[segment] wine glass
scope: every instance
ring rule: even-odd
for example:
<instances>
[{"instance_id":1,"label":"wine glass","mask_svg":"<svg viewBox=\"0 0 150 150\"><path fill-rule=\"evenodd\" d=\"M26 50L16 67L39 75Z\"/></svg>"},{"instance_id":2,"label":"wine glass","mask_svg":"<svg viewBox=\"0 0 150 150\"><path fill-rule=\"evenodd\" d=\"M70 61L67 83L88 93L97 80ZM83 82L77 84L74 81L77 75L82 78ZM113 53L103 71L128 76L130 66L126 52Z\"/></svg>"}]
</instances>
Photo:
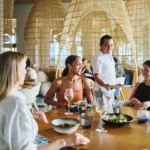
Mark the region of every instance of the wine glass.
<instances>
[{"instance_id":1,"label":"wine glass","mask_svg":"<svg viewBox=\"0 0 150 150\"><path fill-rule=\"evenodd\" d=\"M96 102L96 106L95 107L96 111L100 116L100 127L95 130L98 132L107 132L107 130L103 128L102 117L102 116L107 110L107 106L104 101L102 97L100 98L101 97L97 97Z\"/></svg>"},{"instance_id":2,"label":"wine glass","mask_svg":"<svg viewBox=\"0 0 150 150\"><path fill-rule=\"evenodd\" d=\"M104 90L106 91L102 91L102 95L104 100L107 105L111 105L112 103L112 98L111 100L112 95L112 91L110 90Z\"/></svg>"},{"instance_id":3,"label":"wine glass","mask_svg":"<svg viewBox=\"0 0 150 150\"><path fill-rule=\"evenodd\" d=\"M68 112L64 113L67 115L72 115L74 113L70 112L70 102L73 98L74 94L73 96L73 89L71 88L66 88L65 90L64 97L68 102Z\"/></svg>"}]
</instances>

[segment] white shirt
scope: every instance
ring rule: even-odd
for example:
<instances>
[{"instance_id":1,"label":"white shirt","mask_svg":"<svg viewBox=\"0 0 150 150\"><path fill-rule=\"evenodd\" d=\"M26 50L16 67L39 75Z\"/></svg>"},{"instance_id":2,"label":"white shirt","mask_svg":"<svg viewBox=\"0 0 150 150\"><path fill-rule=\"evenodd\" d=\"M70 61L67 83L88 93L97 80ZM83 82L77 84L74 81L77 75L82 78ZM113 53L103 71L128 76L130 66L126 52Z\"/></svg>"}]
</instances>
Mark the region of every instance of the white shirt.
<instances>
[{"instance_id":1,"label":"white shirt","mask_svg":"<svg viewBox=\"0 0 150 150\"><path fill-rule=\"evenodd\" d=\"M37 74L35 70L29 67L28 66L27 71L25 78L25 82L32 80L35 80L37 84Z\"/></svg>"},{"instance_id":2,"label":"white shirt","mask_svg":"<svg viewBox=\"0 0 150 150\"><path fill-rule=\"evenodd\" d=\"M106 84L115 85L116 83L115 65L112 55L106 54L105 54L101 51L99 50L97 54L92 57L92 64L93 70L93 74L100 74L101 80ZM95 90L98 91L101 86L96 82L95 85Z\"/></svg>"},{"instance_id":3,"label":"white shirt","mask_svg":"<svg viewBox=\"0 0 150 150\"><path fill-rule=\"evenodd\" d=\"M24 95L20 92L16 90L12 90L10 95L0 102L0 150L37 150L37 146L34 143L34 142L38 129L37 125L29 109L26 105L26 100Z\"/></svg>"}]
</instances>

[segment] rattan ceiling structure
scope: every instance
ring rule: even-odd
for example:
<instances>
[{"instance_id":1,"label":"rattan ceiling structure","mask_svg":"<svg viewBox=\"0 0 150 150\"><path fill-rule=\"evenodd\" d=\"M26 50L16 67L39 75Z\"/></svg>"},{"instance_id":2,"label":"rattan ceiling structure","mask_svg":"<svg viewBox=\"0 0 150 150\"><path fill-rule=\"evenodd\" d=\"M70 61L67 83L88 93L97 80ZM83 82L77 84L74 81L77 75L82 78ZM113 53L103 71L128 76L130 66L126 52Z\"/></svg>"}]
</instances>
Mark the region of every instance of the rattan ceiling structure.
<instances>
[{"instance_id":1,"label":"rattan ceiling structure","mask_svg":"<svg viewBox=\"0 0 150 150\"><path fill-rule=\"evenodd\" d=\"M17 3L32 3L36 1L37 0L14 0L16 4ZM60 0L63 2L70 2L72 0Z\"/></svg>"},{"instance_id":2,"label":"rattan ceiling structure","mask_svg":"<svg viewBox=\"0 0 150 150\"><path fill-rule=\"evenodd\" d=\"M123 37L120 34L116 35L117 28L119 27L124 35L125 39L125 44L129 45L127 50L131 52L129 54L133 56L130 63L136 68L136 63L135 52L134 41L132 31L128 17L126 11L124 4L122 0L87 0L89 1L83 0L72 0L66 17L65 20L61 38L60 47L59 57L58 62L58 69L63 63L64 59L67 55L74 54L80 55L82 57L86 57L89 59L98 51L99 47L99 40L102 35L109 34L113 36L115 40ZM115 41L115 47L116 51L114 54L119 57L123 60L121 55L120 52L123 46L122 44L120 47L120 43L116 43L119 41Z\"/></svg>"},{"instance_id":3,"label":"rattan ceiling structure","mask_svg":"<svg viewBox=\"0 0 150 150\"><path fill-rule=\"evenodd\" d=\"M136 55L138 66L141 66L144 61L150 59L150 1L148 0L127 0L126 4L126 8L128 15L130 19L131 26L133 31L133 34L135 42L136 51Z\"/></svg>"},{"instance_id":4,"label":"rattan ceiling structure","mask_svg":"<svg viewBox=\"0 0 150 150\"><path fill-rule=\"evenodd\" d=\"M12 20L13 12L14 4L14 0L3 0L4 6L4 33L7 34L12 34Z\"/></svg>"},{"instance_id":5,"label":"rattan ceiling structure","mask_svg":"<svg viewBox=\"0 0 150 150\"><path fill-rule=\"evenodd\" d=\"M3 13L3 17L4 19L2 23L4 25L3 28L3 39L5 43L7 41L11 42L10 43L10 44L6 44L4 43L3 46L3 50L6 51L7 51L7 47L10 51L12 48L12 42L10 38L10 37L12 34L12 20L13 12L14 4L14 0L1 0L3 3L3 9L2 7Z\"/></svg>"},{"instance_id":6,"label":"rattan ceiling structure","mask_svg":"<svg viewBox=\"0 0 150 150\"><path fill-rule=\"evenodd\" d=\"M57 60L59 48L58 47L59 38L59 34L61 31L63 26L64 20L66 13L61 1L59 0L36 0L28 18L25 29L25 49L27 53L33 64L34 64L39 68L42 70L49 68L56 67Z\"/></svg>"},{"instance_id":7,"label":"rattan ceiling structure","mask_svg":"<svg viewBox=\"0 0 150 150\"><path fill-rule=\"evenodd\" d=\"M4 28L4 24L3 11L3 2L4 1L0 0L0 53L3 52L3 36Z\"/></svg>"}]
</instances>

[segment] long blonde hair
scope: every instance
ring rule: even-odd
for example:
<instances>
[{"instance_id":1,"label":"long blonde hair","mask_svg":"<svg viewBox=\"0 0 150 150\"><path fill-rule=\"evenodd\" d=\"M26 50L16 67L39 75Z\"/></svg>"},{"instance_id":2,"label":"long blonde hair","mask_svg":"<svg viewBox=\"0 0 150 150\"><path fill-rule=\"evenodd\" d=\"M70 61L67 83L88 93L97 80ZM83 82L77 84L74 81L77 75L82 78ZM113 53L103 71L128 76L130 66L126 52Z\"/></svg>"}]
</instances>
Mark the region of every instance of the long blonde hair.
<instances>
[{"instance_id":1,"label":"long blonde hair","mask_svg":"<svg viewBox=\"0 0 150 150\"><path fill-rule=\"evenodd\" d=\"M18 75L20 68L20 67L22 60L26 58L27 57L23 54L18 52L5 52L1 54L0 55L0 101L2 101L5 97L9 95L10 92L19 81Z\"/></svg>"}]
</instances>

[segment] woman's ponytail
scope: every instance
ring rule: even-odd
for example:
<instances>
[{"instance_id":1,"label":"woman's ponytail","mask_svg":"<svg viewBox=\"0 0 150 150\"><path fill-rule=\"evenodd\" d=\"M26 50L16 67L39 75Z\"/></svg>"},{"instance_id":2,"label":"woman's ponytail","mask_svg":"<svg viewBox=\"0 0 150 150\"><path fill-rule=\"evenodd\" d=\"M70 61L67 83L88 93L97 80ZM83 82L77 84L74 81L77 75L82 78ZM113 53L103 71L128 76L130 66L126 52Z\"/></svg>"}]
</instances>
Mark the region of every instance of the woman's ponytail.
<instances>
[{"instance_id":1,"label":"woman's ponytail","mask_svg":"<svg viewBox=\"0 0 150 150\"><path fill-rule=\"evenodd\" d=\"M67 76L69 71L68 67L67 67L63 70L62 75L63 76Z\"/></svg>"}]
</instances>

